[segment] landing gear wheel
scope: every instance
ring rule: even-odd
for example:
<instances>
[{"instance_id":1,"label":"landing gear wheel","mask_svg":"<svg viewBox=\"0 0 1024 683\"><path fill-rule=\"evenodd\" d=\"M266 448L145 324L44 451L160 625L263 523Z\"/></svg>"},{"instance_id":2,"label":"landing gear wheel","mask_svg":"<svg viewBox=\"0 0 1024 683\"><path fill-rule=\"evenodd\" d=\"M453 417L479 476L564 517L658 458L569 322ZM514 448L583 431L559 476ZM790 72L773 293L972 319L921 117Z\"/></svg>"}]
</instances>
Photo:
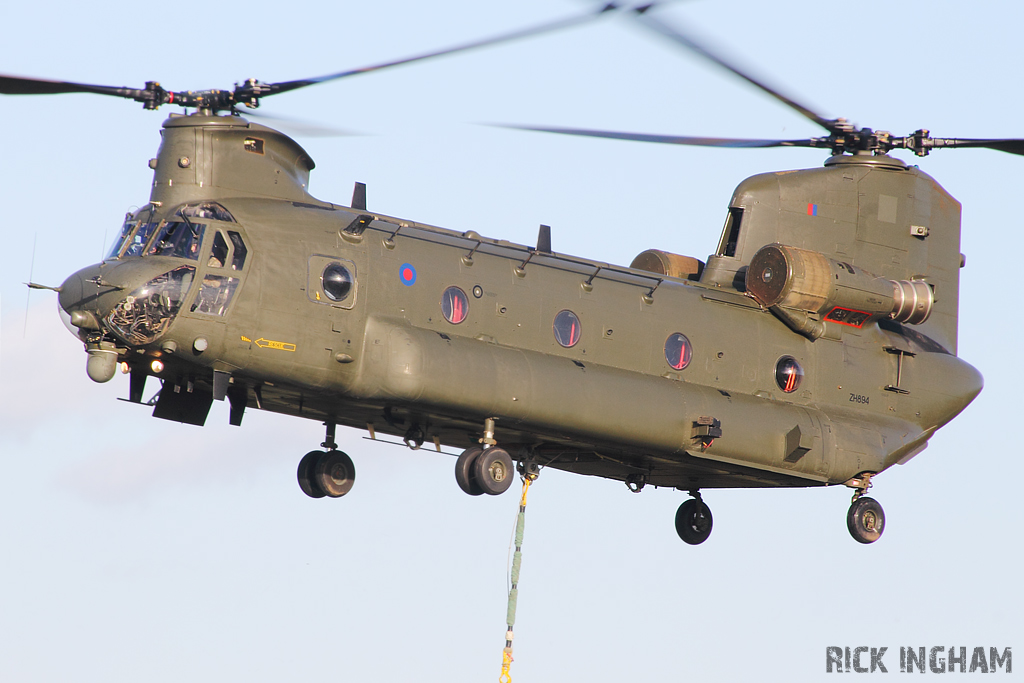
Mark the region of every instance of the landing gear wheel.
<instances>
[{"instance_id":1,"label":"landing gear wheel","mask_svg":"<svg viewBox=\"0 0 1024 683\"><path fill-rule=\"evenodd\" d=\"M697 499L689 499L681 504L677 511L675 519L675 525L677 533L684 542L691 545L697 545L703 543L710 535L713 525L713 519L710 509L701 501Z\"/></svg>"},{"instance_id":2,"label":"landing gear wheel","mask_svg":"<svg viewBox=\"0 0 1024 683\"><path fill-rule=\"evenodd\" d=\"M458 457L455 468L455 474L456 480L460 488L466 493L473 496L481 495L484 491L482 487L478 484L473 473L475 461L483 453L483 449L476 446L467 449Z\"/></svg>"},{"instance_id":3,"label":"landing gear wheel","mask_svg":"<svg viewBox=\"0 0 1024 683\"><path fill-rule=\"evenodd\" d=\"M511 458L507 451L499 447L492 447L484 451L476 457L472 465L473 479L482 491L490 495L499 495L507 491L513 482L515 469Z\"/></svg>"},{"instance_id":4,"label":"landing gear wheel","mask_svg":"<svg viewBox=\"0 0 1024 683\"><path fill-rule=\"evenodd\" d=\"M316 462L323 453L322 451L311 451L304 456L300 461L297 472L298 482L301 489L306 495L312 498L321 498L326 495L316 482L315 477L314 470Z\"/></svg>"},{"instance_id":5,"label":"landing gear wheel","mask_svg":"<svg viewBox=\"0 0 1024 683\"><path fill-rule=\"evenodd\" d=\"M355 471L353 462L343 451L331 450L320 454L314 469L314 478L316 483L326 496L335 498L343 496L350 491L354 483Z\"/></svg>"},{"instance_id":6,"label":"landing gear wheel","mask_svg":"<svg viewBox=\"0 0 1024 683\"><path fill-rule=\"evenodd\" d=\"M879 539L884 530L885 518L883 509L877 501L869 497L860 497L852 503L848 512L847 519L848 528L851 535L856 541L865 544L872 543Z\"/></svg>"}]
</instances>

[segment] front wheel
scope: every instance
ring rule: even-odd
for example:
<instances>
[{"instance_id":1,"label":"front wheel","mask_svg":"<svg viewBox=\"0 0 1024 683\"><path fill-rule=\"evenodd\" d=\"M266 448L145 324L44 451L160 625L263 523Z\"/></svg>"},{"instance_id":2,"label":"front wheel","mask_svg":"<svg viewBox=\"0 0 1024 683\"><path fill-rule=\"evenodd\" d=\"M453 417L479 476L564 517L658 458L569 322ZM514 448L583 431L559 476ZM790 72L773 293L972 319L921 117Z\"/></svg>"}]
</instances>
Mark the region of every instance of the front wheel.
<instances>
[{"instance_id":1,"label":"front wheel","mask_svg":"<svg viewBox=\"0 0 1024 683\"><path fill-rule=\"evenodd\" d=\"M321 453L314 467L315 481L325 495L334 498L341 497L348 493L354 485L355 474L354 463L343 451L332 450Z\"/></svg>"},{"instance_id":2,"label":"front wheel","mask_svg":"<svg viewBox=\"0 0 1024 683\"><path fill-rule=\"evenodd\" d=\"M311 451L304 456L300 461L297 472L298 483L302 491L308 496L312 498L321 498L326 495L317 483L314 471L316 463L319 458L324 453L321 451Z\"/></svg>"},{"instance_id":3,"label":"front wheel","mask_svg":"<svg viewBox=\"0 0 1024 683\"><path fill-rule=\"evenodd\" d=\"M474 475L474 465L479 456L483 453L483 449L478 446L474 446L467 449L458 457L455 468L455 474L456 480L460 488L466 493L473 496L477 496L484 493L483 488L478 484Z\"/></svg>"},{"instance_id":4,"label":"front wheel","mask_svg":"<svg viewBox=\"0 0 1024 683\"><path fill-rule=\"evenodd\" d=\"M859 497L850 507L847 518L848 529L852 537L857 541L864 544L869 544L878 540L884 531L885 518L883 509L877 501L869 497Z\"/></svg>"},{"instance_id":5,"label":"front wheel","mask_svg":"<svg viewBox=\"0 0 1024 683\"><path fill-rule=\"evenodd\" d=\"M514 479L514 466L511 458L507 451L499 447L492 447L484 451L476 457L473 467L473 477L477 485L486 493L490 495L499 495L508 490Z\"/></svg>"},{"instance_id":6,"label":"front wheel","mask_svg":"<svg viewBox=\"0 0 1024 683\"><path fill-rule=\"evenodd\" d=\"M691 545L697 545L703 543L710 535L713 525L713 519L710 509L701 501L697 499L689 499L681 504L677 511L675 518L675 525L677 533L684 542Z\"/></svg>"}]
</instances>

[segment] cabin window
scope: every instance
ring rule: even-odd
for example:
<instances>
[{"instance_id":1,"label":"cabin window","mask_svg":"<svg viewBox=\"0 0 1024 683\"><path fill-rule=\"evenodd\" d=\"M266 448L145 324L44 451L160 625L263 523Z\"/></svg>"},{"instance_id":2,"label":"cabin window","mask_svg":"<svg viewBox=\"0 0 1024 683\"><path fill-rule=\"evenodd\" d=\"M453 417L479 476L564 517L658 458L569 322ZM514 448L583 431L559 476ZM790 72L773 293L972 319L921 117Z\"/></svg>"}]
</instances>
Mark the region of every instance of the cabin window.
<instances>
[{"instance_id":1,"label":"cabin window","mask_svg":"<svg viewBox=\"0 0 1024 683\"><path fill-rule=\"evenodd\" d=\"M687 367L690 362L692 355L692 348L690 343L686 336L680 333L676 333L669 336L665 344L665 354L666 360L671 367L676 370L681 370Z\"/></svg>"},{"instance_id":2,"label":"cabin window","mask_svg":"<svg viewBox=\"0 0 1024 683\"><path fill-rule=\"evenodd\" d=\"M441 302L442 312L445 318L449 323L458 324L464 321L468 314L468 297L460 288L453 286L447 288L443 293Z\"/></svg>"},{"instance_id":3,"label":"cabin window","mask_svg":"<svg viewBox=\"0 0 1024 683\"><path fill-rule=\"evenodd\" d=\"M732 257L736 256L744 210L742 207L730 207L723 230L721 241L719 245L717 253L722 256Z\"/></svg>"},{"instance_id":4,"label":"cabin window","mask_svg":"<svg viewBox=\"0 0 1024 683\"><path fill-rule=\"evenodd\" d=\"M581 324L576 314L568 310L562 310L555 316L553 324L553 330L555 338L558 344L566 348L571 348L577 344L581 336Z\"/></svg>"},{"instance_id":5,"label":"cabin window","mask_svg":"<svg viewBox=\"0 0 1024 683\"><path fill-rule=\"evenodd\" d=\"M797 390L801 383L804 375L804 371L797 360L791 356L784 356L777 361L775 372L775 378L778 385L784 393L791 393Z\"/></svg>"},{"instance_id":6,"label":"cabin window","mask_svg":"<svg viewBox=\"0 0 1024 683\"><path fill-rule=\"evenodd\" d=\"M321 277L324 294L332 301L337 302L342 301L348 297L352 289L354 278L350 270L340 263L335 262L328 265L324 270Z\"/></svg>"}]
</instances>

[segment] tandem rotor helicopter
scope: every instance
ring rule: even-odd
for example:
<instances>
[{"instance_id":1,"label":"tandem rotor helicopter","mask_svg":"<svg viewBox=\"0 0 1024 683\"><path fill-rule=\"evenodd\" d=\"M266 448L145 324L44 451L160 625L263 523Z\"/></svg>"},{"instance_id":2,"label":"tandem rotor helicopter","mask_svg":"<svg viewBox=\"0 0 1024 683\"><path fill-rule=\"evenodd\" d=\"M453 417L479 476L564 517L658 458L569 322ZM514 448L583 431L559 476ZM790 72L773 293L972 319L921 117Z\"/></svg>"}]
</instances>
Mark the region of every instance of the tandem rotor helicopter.
<instances>
[{"instance_id":1,"label":"tandem rotor helicopter","mask_svg":"<svg viewBox=\"0 0 1024 683\"><path fill-rule=\"evenodd\" d=\"M356 480L353 462L334 442L337 425L400 438L411 448L461 449L455 467L457 485L470 495L499 494L510 488L516 468L527 477L543 466L620 480L637 493L647 485L678 488L692 496L678 508L674 525L683 542L696 545L709 538L713 517L700 492L709 488L846 486L855 490L847 521L851 535L862 544L876 541L885 529L883 508L865 494L877 474L922 452L933 434L963 410L982 390L981 374L956 356L960 254L960 205L932 177L886 153L905 148L920 156L945 147L983 147L1022 155L1024 141L932 138L926 129L901 137L824 117L744 73L655 17L649 7L607 6L597 12L442 51L323 77L276 83L247 80L232 90L170 91L151 81L142 90L0 75L0 94L19 95L83 92L134 99L150 110L171 103L195 110L164 121L149 202L128 216L105 259L70 276L56 289L63 318L86 348L88 377L106 383L120 370L130 375L129 400L141 404L150 377L162 385L152 402L155 417L203 426L214 400L229 402L231 425L241 425L246 409L266 410L324 422L325 441L298 462L299 487L312 498L344 496ZM728 205L718 249L704 261L658 249L643 251L627 267L554 252L546 225L533 247L372 212L358 183L348 206L316 199L307 190L313 160L291 137L239 116L239 106L255 109L265 97L349 76L567 27L613 12L627 13L658 33L724 67L822 127L828 135L810 139L762 140L660 136L593 130L515 126L532 131L723 148L816 147L831 153L821 168L754 175L738 185Z\"/></svg>"}]
</instances>

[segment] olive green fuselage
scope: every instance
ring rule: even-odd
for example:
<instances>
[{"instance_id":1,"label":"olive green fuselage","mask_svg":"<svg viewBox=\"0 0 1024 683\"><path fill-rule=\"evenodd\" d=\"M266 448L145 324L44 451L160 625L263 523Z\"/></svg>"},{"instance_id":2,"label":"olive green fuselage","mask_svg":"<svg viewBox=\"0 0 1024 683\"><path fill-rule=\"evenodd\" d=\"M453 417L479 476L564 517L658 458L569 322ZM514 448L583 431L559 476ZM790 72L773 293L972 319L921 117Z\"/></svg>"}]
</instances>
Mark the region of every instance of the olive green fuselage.
<instances>
[{"instance_id":1,"label":"olive green fuselage","mask_svg":"<svg viewBox=\"0 0 1024 683\"><path fill-rule=\"evenodd\" d=\"M486 418L496 418L496 440L515 456L575 472L682 488L820 485L842 483L864 473L876 473L921 451L934 431L958 414L982 388L979 373L955 356L956 293L935 284L938 332L875 318L859 327L827 322L818 338L798 333L747 295L721 267L725 261L739 274L755 250L723 246L700 281L554 254L469 233L460 233L316 200L304 191L311 163L299 147L279 133L235 119L185 117L169 119L155 172L152 221L170 220L183 203L210 200L225 207L235 221L208 220L198 260L155 255L112 259L70 277L62 307L90 311L98 320L137 286L184 263L196 269L192 284L167 329L154 340L134 345L115 339L119 356L134 372L160 376L169 391L207 405L226 380L233 403L405 438L412 443L463 449L479 442ZM200 286L228 266L205 258L216 234L238 233L248 252L226 310L211 312L196 304ZM326 292L323 274L330 264L342 264L353 277L352 287L339 302ZM572 347L560 345L553 326L557 315L567 309L576 315ZM912 277L873 268L867 251L857 259L855 237L840 258L882 277ZM777 367L786 356L798 362L804 375L793 392L778 378ZM745 209L756 233L758 195L738 190L732 206ZM665 345L676 334L686 335L691 355L685 367ZM465 295L457 316L445 309L445 292L455 286ZM955 243L940 258L959 259L959 208L956 204ZM769 240L824 251L820 246L775 233ZM827 168L795 173L849 173L849 169Z\"/></svg>"}]
</instances>

